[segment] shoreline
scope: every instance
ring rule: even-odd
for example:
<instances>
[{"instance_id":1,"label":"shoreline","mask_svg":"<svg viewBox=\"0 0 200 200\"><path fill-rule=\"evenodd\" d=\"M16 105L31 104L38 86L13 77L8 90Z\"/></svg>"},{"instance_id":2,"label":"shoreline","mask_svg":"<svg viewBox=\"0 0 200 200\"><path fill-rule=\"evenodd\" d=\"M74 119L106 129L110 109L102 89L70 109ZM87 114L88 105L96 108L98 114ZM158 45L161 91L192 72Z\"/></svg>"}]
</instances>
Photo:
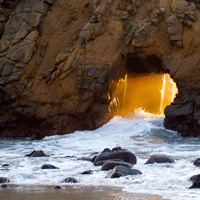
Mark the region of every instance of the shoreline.
<instances>
[{"instance_id":1,"label":"shoreline","mask_svg":"<svg viewBox=\"0 0 200 200\"><path fill-rule=\"evenodd\" d=\"M93 186L70 185L63 185L61 190L56 190L54 189L55 185L50 186L42 185L20 185L6 184L9 186L6 188L0 188L0 199L9 200L56 200L67 200L81 200L136 200L167 200L162 198L162 197L158 195L144 194L134 193L130 193L122 191L122 188L111 187Z\"/></svg>"}]
</instances>

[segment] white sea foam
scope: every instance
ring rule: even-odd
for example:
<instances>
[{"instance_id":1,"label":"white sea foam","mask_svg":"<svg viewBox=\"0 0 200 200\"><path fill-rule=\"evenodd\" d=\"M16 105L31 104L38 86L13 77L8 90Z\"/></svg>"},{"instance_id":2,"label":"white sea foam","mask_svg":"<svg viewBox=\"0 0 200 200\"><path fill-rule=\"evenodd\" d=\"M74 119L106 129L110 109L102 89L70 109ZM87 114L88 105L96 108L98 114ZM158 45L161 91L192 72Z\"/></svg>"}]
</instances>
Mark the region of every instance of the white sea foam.
<instances>
[{"instance_id":1,"label":"white sea foam","mask_svg":"<svg viewBox=\"0 0 200 200\"><path fill-rule=\"evenodd\" d=\"M61 136L55 136L47 137L40 141L22 140L0 140L0 166L3 164L9 164L8 170L0 170L0 176L8 177L12 183L19 184L43 184L45 185L60 184L62 180L69 176L78 179L82 185L95 185L118 186L122 187L127 191L137 193L146 193L163 195L166 198L174 200L182 200L199 199L200 190L188 190L192 183L188 181L191 176L199 173L199 168L194 166L192 163L200 154L200 138L181 138L179 134L175 132L166 130L163 126L163 117L145 113L145 112L139 109L125 118L117 116L112 119L109 123L94 131L78 131L72 134ZM76 159L78 158L91 156L92 153L101 151L105 148L112 148L118 146L128 149L136 154L138 161L134 168L140 170L143 175L122 177L118 179L105 179L107 172L100 171L100 167L96 167L90 162ZM154 154L166 154L174 157L176 163L170 164L162 164L144 165L149 156ZM42 149L50 157L34 158L25 157L23 156L30 153L34 150ZM60 168L53 170L42 170L41 167L44 164L51 164ZM81 171L92 170L95 172L91 175L81 175ZM4 169L7 167L0 167Z\"/></svg>"}]
</instances>

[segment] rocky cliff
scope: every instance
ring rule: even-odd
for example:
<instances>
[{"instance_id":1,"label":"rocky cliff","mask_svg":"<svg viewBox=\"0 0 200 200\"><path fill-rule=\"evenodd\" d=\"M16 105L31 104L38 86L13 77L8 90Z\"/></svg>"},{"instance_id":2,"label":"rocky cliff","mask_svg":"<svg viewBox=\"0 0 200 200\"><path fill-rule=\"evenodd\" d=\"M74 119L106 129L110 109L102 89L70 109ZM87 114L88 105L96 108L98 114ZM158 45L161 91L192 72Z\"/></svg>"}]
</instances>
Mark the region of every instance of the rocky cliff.
<instances>
[{"instance_id":1,"label":"rocky cliff","mask_svg":"<svg viewBox=\"0 0 200 200\"><path fill-rule=\"evenodd\" d=\"M169 73L177 84L178 94L173 103L165 109L166 118L164 123L167 128L178 131L184 136L200 136L200 98L199 93L200 83L200 21L199 17L200 1L196 0L69 0L0 0L0 137L32 137L32 139L40 139L47 135L64 134L77 130L94 129L106 123L112 116L117 107L113 94L118 80L123 78L132 65L132 70L159 73L164 71Z\"/></svg>"}]
</instances>

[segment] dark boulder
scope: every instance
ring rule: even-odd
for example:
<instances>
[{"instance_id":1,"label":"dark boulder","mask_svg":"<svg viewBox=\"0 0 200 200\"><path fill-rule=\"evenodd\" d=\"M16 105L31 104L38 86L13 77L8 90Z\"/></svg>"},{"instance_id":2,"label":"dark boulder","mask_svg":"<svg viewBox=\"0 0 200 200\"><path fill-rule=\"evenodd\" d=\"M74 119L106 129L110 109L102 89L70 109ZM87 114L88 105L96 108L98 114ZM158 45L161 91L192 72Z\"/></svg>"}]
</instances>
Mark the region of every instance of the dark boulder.
<instances>
[{"instance_id":1,"label":"dark boulder","mask_svg":"<svg viewBox=\"0 0 200 200\"><path fill-rule=\"evenodd\" d=\"M189 180L192 181L193 184L192 185L189 189L196 188L200 188L200 174L192 176Z\"/></svg>"},{"instance_id":2,"label":"dark boulder","mask_svg":"<svg viewBox=\"0 0 200 200\"><path fill-rule=\"evenodd\" d=\"M3 164L2 167L8 167L10 165L8 164Z\"/></svg>"},{"instance_id":3,"label":"dark boulder","mask_svg":"<svg viewBox=\"0 0 200 200\"><path fill-rule=\"evenodd\" d=\"M152 155L147 161L145 164L149 164L160 163L173 163L174 161L174 159L166 155Z\"/></svg>"},{"instance_id":4,"label":"dark boulder","mask_svg":"<svg viewBox=\"0 0 200 200\"><path fill-rule=\"evenodd\" d=\"M7 188L8 186L6 184L2 184L0 187L3 188Z\"/></svg>"},{"instance_id":5,"label":"dark boulder","mask_svg":"<svg viewBox=\"0 0 200 200\"><path fill-rule=\"evenodd\" d=\"M4 177L0 177L0 183L9 183L10 181L8 178Z\"/></svg>"},{"instance_id":6,"label":"dark boulder","mask_svg":"<svg viewBox=\"0 0 200 200\"><path fill-rule=\"evenodd\" d=\"M41 150L35 151L35 150L30 154L24 155L27 157L43 157L48 156Z\"/></svg>"},{"instance_id":7,"label":"dark boulder","mask_svg":"<svg viewBox=\"0 0 200 200\"><path fill-rule=\"evenodd\" d=\"M66 183L76 183L80 182L76 179L72 177L69 177L65 179L61 182Z\"/></svg>"},{"instance_id":8,"label":"dark boulder","mask_svg":"<svg viewBox=\"0 0 200 200\"><path fill-rule=\"evenodd\" d=\"M200 158L197 158L193 163L194 165L200 167Z\"/></svg>"},{"instance_id":9,"label":"dark boulder","mask_svg":"<svg viewBox=\"0 0 200 200\"><path fill-rule=\"evenodd\" d=\"M54 189L57 190L63 189L62 188L62 187L58 185L59 186L55 186Z\"/></svg>"},{"instance_id":10,"label":"dark boulder","mask_svg":"<svg viewBox=\"0 0 200 200\"><path fill-rule=\"evenodd\" d=\"M121 161L123 162L119 161L115 161L109 160L107 161L103 164L103 165L101 169L102 171L106 171L112 169L117 166L123 166L128 168L132 168L132 165L128 163Z\"/></svg>"},{"instance_id":11,"label":"dark boulder","mask_svg":"<svg viewBox=\"0 0 200 200\"><path fill-rule=\"evenodd\" d=\"M142 174L139 170L133 169L128 168L123 166L116 166L111 172L110 171L106 177L107 178L118 178L123 176L132 175L140 175Z\"/></svg>"},{"instance_id":12,"label":"dark boulder","mask_svg":"<svg viewBox=\"0 0 200 200\"><path fill-rule=\"evenodd\" d=\"M189 187L189 189L196 188L200 188L200 174L192 176L189 180L190 181L193 183L191 187Z\"/></svg>"},{"instance_id":13,"label":"dark boulder","mask_svg":"<svg viewBox=\"0 0 200 200\"><path fill-rule=\"evenodd\" d=\"M59 169L59 168L54 166L54 165L49 164L45 164L40 168L43 169Z\"/></svg>"},{"instance_id":14,"label":"dark boulder","mask_svg":"<svg viewBox=\"0 0 200 200\"><path fill-rule=\"evenodd\" d=\"M92 170L88 170L81 173L82 174L93 174L93 171Z\"/></svg>"},{"instance_id":15,"label":"dark boulder","mask_svg":"<svg viewBox=\"0 0 200 200\"><path fill-rule=\"evenodd\" d=\"M195 182L200 182L200 174L198 174L193 176L188 180L194 183Z\"/></svg>"},{"instance_id":16,"label":"dark boulder","mask_svg":"<svg viewBox=\"0 0 200 200\"><path fill-rule=\"evenodd\" d=\"M114 159L119 159L124 161L125 162L133 164L136 164L137 160L135 155L132 152L124 150L118 150L120 151L110 152L106 152L102 153L96 157L95 162L96 163L100 161Z\"/></svg>"}]
</instances>

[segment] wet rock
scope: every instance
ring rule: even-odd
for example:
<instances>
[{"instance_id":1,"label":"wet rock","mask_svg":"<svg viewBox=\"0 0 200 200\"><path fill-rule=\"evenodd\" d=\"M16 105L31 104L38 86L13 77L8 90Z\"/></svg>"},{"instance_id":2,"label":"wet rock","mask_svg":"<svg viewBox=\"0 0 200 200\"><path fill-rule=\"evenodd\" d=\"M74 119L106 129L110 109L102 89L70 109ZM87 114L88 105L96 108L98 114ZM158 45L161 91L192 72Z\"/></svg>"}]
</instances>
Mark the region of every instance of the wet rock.
<instances>
[{"instance_id":1,"label":"wet rock","mask_svg":"<svg viewBox=\"0 0 200 200\"><path fill-rule=\"evenodd\" d=\"M101 169L102 171L106 171L112 169L117 166L124 166L128 168L132 168L132 165L128 163L121 161L123 162L118 161L114 161L110 160L108 161L106 161L103 165Z\"/></svg>"},{"instance_id":2,"label":"wet rock","mask_svg":"<svg viewBox=\"0 0 200 200\"><path fill-rule=\"evenodd\" d=\"M54 165L49 164L45 164L40 168L43 169L59 169L59 168L54 166Z\"/></svg>"},{"instance_id":3,"label":"wet rock","mask_svg":"<svg viewBox=\"0 0 200 200\"><path fill-rule=\"evenodd\" d=\"M69 177L65 179L61 182L66 183L76 183L80 182L76 179L72 177Z\"/></svg>"},{"instance_id":4,"label":"wet rock","mask_svg":"<svg viewBox=\"0 0 200 200\"><path fill-rule=\"evenodd\" d=\"M63 189L62 188L62 187L58 185L59 186L55 186L54 189L57 190Z\"/></svg>"},{"instance_id":5,"label":"wet rock","mask_svg":"<svg viewBox=\"0 0 200 200\"><path fill-rule=\"evenodd\" d=\"M87 170L89 171L85 171L80 174L93 174L93 171L91 170Z\"/></svg>"},{"instance_id":6,"label":"wet rock","mask_svg":"<svg viewBox=\"0 0 200 200\"><path fill-rule=\"evenodd\" d=\"M121 151L110 152L106 152L102 153L96 157L95 162L96 163L103 160L118 159L120 159L124 161L125 162L133 164L136 164L137 160L135 155L132 152L124 150L119 150Z\"/></svg>"},{"instance_id":7,"label":"wet rock","mask_svg":"<svg viewBox=\"0 0 200 200\"><path fill-rule=\"evenodd\" d=\"M8 164L3 164L2 167L8 167L10 165Z\"/></svg>"},{"instance_id":8,"label":"wet rock","mask_svg":"<svg viewBox=\"0 0 200 200\"><path fill-rule=\"evenodd\" d=\"M192 185L189 189L196 188L200 188L200 174L192 176L189 180L192 181L193 184Z\"/></svg>"},{"instance_id":9,"label":"wet rock","mask_svg":"<svg viewBox=\"0 0 200 200\"><path fill-rule=\"evenodd\" d=\"M116 166L111 172L110 171L106 177L107 178L118 178L123 176L132 175L140 175L142 174L139 170L133 169L128 168L124 166Z\"/></svg>"},{"instance_id":10,"label":"wet rock","mask_svg":"<svg viewBox=\"0 0 200 200\"><path fill-rule=\"evenodd\" d=\"M197 158L193 163L194 165L200 167L200 158Z\"/></svg>"},{"instance_id":11,"label":"wet rock","mask_svg":"<svg viewBox=\"0 0 200 200\"><path fill-rule=\"evenodd\" d=\"M173 163L174 161L174 159L166 155L152 155L147 161L145 164L149 164L160 163Z\"/></svg>"},{"instance_id":12,"label":"wet rock","mask_svg":"<svg viewBox=\"0 0 200 200\"><path fill-rule=\"evenodd\" d=\"M193 176L188 180L194 183L195 182L200 182L200 174L198 174Z\"/></svg>"},{"instance_id":13,"label":"wet rock","mask_svg":"<svg viewBox=\"0 0 200 200\"><path fill-rule=\"evenodd\" d=\"M0 187L3 188L7 188L8 186L6 184L2 184Z\"/></svg>"},{"instance_id":14,"label":"wet rock","mask_svg":"<svg viewBox=\"0 0 200 200\"><path fill-rule=\"evenodd\" d=\"M35 150L30 154L24 155L27 157L43 157L48 156L41 150L35 151Z\"/></svg>"},{"instance_id":15,"label":"wet rock","mask_svg":"<svg viewBox=\"0 0 200 200\"><path fill-rule=\"evenodd\" d=\"M9 183L11 181L6 177L0 177L0 183Z\"/></svg>"}]
</instances>

